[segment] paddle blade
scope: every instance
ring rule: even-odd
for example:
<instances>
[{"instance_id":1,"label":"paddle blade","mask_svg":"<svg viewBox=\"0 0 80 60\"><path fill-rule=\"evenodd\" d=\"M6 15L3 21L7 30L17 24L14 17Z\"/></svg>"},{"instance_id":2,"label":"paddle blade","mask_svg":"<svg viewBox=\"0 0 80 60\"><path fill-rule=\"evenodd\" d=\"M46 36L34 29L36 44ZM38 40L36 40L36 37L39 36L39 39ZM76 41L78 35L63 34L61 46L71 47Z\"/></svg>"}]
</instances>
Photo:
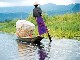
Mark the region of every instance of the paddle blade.
<instances>
[{"instance_id":1,"label":"paddle blade","mask_svg":"<svg viewBox=\"0 0 80 60\"><path fill-rule=\"evenodd\" d=\"M52 42L50 34L48 32L48 37L51 43L51 40Z\"/></svg>"}]
</instances>

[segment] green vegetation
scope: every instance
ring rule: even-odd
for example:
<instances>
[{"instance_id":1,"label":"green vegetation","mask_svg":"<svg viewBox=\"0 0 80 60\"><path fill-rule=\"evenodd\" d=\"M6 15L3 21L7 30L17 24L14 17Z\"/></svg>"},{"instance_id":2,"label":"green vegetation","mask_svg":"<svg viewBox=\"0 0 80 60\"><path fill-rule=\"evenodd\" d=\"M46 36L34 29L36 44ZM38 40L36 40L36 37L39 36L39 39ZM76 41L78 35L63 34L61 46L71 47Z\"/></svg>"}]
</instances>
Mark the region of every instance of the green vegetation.
<instances>
[{"instance_id":1,"label":"green vegetation","mask_svg":"<svg viewBox=\"0 0 80 60\"><path fill-rule=\"evenodd\" d=\"M1 23L0 24L0 31L2 32L13 33L11 34L15 33L16 29L16 25L15 25L17 20L11 20L13 21L8 21Z\"/></svg>"},{"instance_id":2,"label":"green vegetation","mask_svg":"<svg viewBox=\"0 0 80 60\"><path fill-rule=\"evenodd\" d=\"M72 14L68 14L53 16L48 16L47 14L43 14L43 18L45 22L47 27L48 27L49 30L50 28L49 32L52 37L55 37L64 38L62 37L67 38L76 38L74 37L79 36L80 38L80 13L70 13ZM13 33L16 31L15 25L17 20L13 20L8 22L2 23L0 23L0 26L2 26L0 29L2 32L6 32ZM38 34L37 29L37 25L36 21L31 14L26 20L28 20L35 24L36 26L36 28L34 32L34 35L37 35ZM46 34L43 36L47 37Z\"/></svg>"}]
</instances>

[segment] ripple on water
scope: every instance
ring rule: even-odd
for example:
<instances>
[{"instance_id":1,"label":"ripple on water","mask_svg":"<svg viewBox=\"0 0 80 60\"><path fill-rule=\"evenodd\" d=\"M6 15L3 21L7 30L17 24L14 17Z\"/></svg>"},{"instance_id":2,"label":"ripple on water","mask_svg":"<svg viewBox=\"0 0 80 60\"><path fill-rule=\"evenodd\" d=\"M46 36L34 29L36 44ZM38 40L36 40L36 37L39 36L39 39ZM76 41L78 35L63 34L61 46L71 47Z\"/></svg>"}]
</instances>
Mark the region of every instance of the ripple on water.
<instances>
[{"instance_id":1,"label":"ripple on water","mask_svg":"<svg viewBox=\"0 0 80 60\"><path fill-rule=\"evenodd\" d=\"M42 42L42 45L40 47L24 44L20 43L19 44L16 40L17 37L15 35L3 33L0 33L0 59L3 60L80 60L80 41L68 39L62 39L58 40L54 39L53 40L50 44L48 39L44 39L40 42Z\"/></svg>"}]
</instances>

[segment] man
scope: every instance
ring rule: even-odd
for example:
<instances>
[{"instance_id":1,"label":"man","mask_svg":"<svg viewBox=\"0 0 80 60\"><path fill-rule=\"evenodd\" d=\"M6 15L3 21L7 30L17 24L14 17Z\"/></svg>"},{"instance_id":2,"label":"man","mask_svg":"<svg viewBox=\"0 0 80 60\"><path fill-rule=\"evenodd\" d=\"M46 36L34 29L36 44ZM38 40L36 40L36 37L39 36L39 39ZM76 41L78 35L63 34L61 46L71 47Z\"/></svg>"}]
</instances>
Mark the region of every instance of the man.
<instances>
[{"instance_id":1,"label":"man","mask_svg":"<svg viewBox=\"0 0 80 60\"><path fill-rule=\"evenodd\" d=\"M35 8L33 10L33 18L34 16L38 25L38 31L40 36L45 33L47 32L47 27L46 27L42 17L42 11L40 7L37 6L39 5L36 1L34 4Z\"/></svg>"},{"instance_id":2,"label":"man","mask_svg":"<svg viewBox=\"0 0 80 60\"><path fill-rule=\"evenodd\" d=\"M37 6L39 5L36 1L34 4L35 8L33 10L33 18L34 16L38 25L38 29L39 35L40 36L45 33L48 33L48 35L50 42L52 41L50 35L49 36L48 30L46 26L42 17L42 11L40 7Z\"/></svg>"}]
</instances>

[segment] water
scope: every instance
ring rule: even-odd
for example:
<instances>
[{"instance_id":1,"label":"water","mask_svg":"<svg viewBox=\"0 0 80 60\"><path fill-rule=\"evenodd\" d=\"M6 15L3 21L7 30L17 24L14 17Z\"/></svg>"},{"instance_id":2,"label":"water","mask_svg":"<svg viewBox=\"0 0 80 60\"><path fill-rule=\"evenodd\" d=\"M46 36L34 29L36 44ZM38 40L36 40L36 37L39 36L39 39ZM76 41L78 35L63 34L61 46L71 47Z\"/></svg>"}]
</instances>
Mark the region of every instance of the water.
<instances>
[{"instance_id":1,"label":"water","mask_svg":"<svg viewBox=\"0 0 80 60\"><path fill-rule=\"evenodd\" d=\"M54 39L53 40L50 44L48 39L44 39L40 42L42 42L42 45L40 46L34 46L32 45L19 43L16 41L17 37L15 35L3 33L0 33L0 60L80 60L80 41L68 39L62 39L58 40Z\"/></svg>"}]
</instances>

